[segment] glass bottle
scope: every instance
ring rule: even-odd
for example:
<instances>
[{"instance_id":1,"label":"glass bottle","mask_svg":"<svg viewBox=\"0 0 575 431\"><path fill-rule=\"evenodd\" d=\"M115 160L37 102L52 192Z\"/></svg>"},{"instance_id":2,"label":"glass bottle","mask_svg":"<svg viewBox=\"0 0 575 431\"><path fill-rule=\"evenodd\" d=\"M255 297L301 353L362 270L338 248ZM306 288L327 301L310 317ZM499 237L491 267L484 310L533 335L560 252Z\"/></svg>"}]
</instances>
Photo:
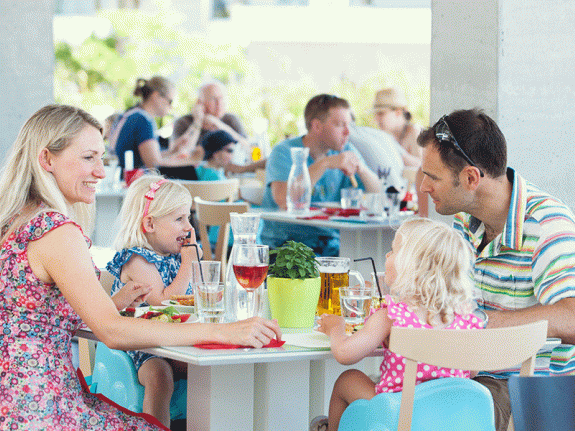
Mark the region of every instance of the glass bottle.
<instances>
[{"instance_id":1,"label":"glass bottle","mask_svg":"<svg viewBox=\"0 0 575 431\"><path fill-rule=\"evenodd\" d=\"M311 184L307 162L309 154L309 148L301 147L292 147L291 154L292 164L287 183L286 203L288 212L293 213L304 213L309 211L312 191Z\"/></svg>"},{"instance_id":2,"label":"glass bottle","mask_svg":"<svg viewBox=\"0 0 575 431\"><path fill-rule=\"evenodd\" d=\"M256 244L260 221L260 214L249 212L240 214L233 211L230 216L234 242L227 262L227 266L225 275L226 293L226 321L233 322L246 317L241 315L241 311L245 309L246 301L246 291L239 284L236 279L233 268L236 244ZM255 293L256 307L259 302L262 286L260 286Z\"/></svg>"}]
</instances>

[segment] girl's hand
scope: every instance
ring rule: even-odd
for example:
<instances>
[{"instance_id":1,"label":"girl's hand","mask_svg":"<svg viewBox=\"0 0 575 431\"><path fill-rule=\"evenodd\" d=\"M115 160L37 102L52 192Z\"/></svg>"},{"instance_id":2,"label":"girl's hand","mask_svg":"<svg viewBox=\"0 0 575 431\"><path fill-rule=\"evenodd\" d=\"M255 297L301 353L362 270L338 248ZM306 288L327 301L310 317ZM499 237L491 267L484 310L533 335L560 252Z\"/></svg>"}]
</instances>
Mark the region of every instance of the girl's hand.
<instances>
[{"instance_id":1,"label":"girl's hand","mask_svg":"<svg viewBox=\"0 0 575 431\"><path fill-rule=\"evenodd\" d=\"M317 331L322 332L331 337L336 332L341 333L341 332L345 333L345 321L343 317L331 314L323 314L319 320L318 318L318 326Z\"/></svg>"},{"instance_id":2,"label":"girl's hand","mask_svg":"<svg viewBox=\"0 0 575 431\"><path fill-rule=\"evenodd\" d=\"M145 301L152 289L152 286L148 284L136 283L132 281L128 281L120 290L111 297L118 310L121 310L127 307L136 307Z\"/></svg>"},{"instance_id":3,"label":"girl's hand","mask_svg":"<svg viewBox=\"0 0 575 431\"><path fill-rule=\"evenodd\" d=\"M269 320L257 317L247 319L232 323L217 326L223 331L224 342L230 344L236 344L260 348L269 343L273 339L281 340L282 333L276 320Z\"/></svg>"},{"instance_id":4,"label":"girl's hand","mask_svg":"<svg viewBox=\"0 0 575 431\"><path fill-rule=\"evenodd\" d=\"M181 257L182 265L189 265L193 262L197 260L198 253L201 259L203 255L202 249L197 245L195 229L192 228L191 232L189 237L185 239L182 245L180 255L181 253ZM199 249L196 251L196 247Z\"/></svg>"}]
</instances>

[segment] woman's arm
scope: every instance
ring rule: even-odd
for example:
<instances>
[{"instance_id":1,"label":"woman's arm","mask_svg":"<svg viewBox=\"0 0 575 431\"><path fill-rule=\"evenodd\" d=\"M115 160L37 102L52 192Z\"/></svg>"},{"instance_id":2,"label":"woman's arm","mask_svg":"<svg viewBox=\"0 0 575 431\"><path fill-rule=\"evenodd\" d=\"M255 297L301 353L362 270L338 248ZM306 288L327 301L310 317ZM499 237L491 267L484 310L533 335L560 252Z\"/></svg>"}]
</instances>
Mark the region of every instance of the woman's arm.
<instances>
[{"instance_id":1,"label":"woman's arm","mask_svg":"<svg viewBox=\"0 0 575 431\"><path fill-rule=\"evenodd\" d=\"M354 364L364 358L370 353L383 344L384 340L388 338L392 325L392 321L387 317L387 308L382 308L368 318L363 328L350 336L346 335L345 330L345 322L343 317L334 315L324 314L318 322L319 324L318 330L327 334L331 340L331 350L334 356L339 363L346 365Z\"/></svg>"},{"instance_id":2,"label":"woman's arm","mask_svg":"<svg viewBox=\"0 0 575 431\"><path fill-rule=\"evenodd\" d=\"M29 244L28 255L32 269L36 276L45 282L54 282L71 305L97 337L109 347L116 349L135 349L166 345L190 345L206 342L230 343L260 347L266 344L274 337L281 338L281 332L276 322L259 318L228 324L199 324L181 325L120 316L112 300L98 282L85 240L78 228L71 224L65 224L49 232L40 239Z\"/></svg>"}]
</instances>

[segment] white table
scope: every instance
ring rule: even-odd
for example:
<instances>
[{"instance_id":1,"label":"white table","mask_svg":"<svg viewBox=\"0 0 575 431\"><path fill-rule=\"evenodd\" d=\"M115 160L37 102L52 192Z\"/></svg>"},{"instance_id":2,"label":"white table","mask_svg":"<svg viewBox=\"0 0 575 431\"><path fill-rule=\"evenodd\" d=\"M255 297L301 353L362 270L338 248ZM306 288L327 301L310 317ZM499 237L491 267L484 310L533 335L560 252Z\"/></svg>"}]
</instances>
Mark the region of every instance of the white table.
<instances>
[{"instance_id":1,"label":"white table","mask_svg":"<svg viewBox=\"0 0 575 431\"><path fill-rule=\"evenodd\" d=\"M186 362L188 366L188 394L187 429L202 431L231 429L260 431L265 430L291 431L308 429L310 420L317 415L326 414L333 385L340 373L349 368L358 368L369 374L376 372L380 359L381 352L376 350L371 357L352 367L345 367L337 363L328 349L312 349L286 345L281 348L223 350L208 350L191 347L162 347L143 350L162 357ZM77 336L94 339L92 332L79 330Z\"/></svg>"},{"instance_id":2,"label":"white table","mask_svg":"<svg viewBox=\"0 0 575 431\"><path fill-rule=\"evenodd\" d=\"M260 213L261 219L266 220L296 224L300 225L335 229L340 231L340 250L339 255L353 259L368 257L373 258L378 271L385 271L385 254L390 251L395 232L402 221L413 216L412 213L400 213L391 225L388 219L377 222L366 222L321 220L315 219L306 220L284 211L254 210ZM362 262L355 265L355 269L361 272L366 280L370 279L373 271L369 262Z\"/></svg>"}]
</instances>

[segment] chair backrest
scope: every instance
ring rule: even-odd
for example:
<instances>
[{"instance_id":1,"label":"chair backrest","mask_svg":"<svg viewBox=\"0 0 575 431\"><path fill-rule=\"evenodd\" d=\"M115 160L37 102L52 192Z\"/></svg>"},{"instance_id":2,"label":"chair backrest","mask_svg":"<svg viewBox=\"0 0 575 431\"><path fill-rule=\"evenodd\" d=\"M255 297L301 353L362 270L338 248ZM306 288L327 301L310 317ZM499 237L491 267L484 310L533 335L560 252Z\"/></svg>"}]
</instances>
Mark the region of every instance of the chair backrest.
<instances>
[{"instance_id":1,"label":"chair backrest","mask_svg":"<svg viewBox=\"0 0 575 431\"><path fill-rule=\"evenodd\" d=\"M224 201L232 202L238 198L239 194L239 181L236 177L232 179L208 181L185 181L183 180L177 181L186 187L192 196L192 198L198 197L207 201Z\"/></svg>"},{"instance_id":2,"label":"chair backrest","mask_svg":"<svg viewBox=\"0 0 575 431\"><path fill-rule=\"evenodd\" d=\"M204 200L196 196L194 200L196 208L196 216L199 223L200 239L205 260L214 260L221 261L222 277L222 281L224 276L227 265L227 255L229 239L230 221L230 212L244 213L249 210L249 205L244 202L235 203L225 202L212 202ZM208 226L220 226L214 257L211 251L211 247L208 232Z\"/></svg>"},{"instance_id":3,"label":"chair backrest","mask_svg":"<svg viewBox=\"0 0 575 431\"><path fill-rule=\"evenodd\" d=\"M564 375L560 376L511 376L508 385L515 431L537 431L541 430L550 431L570 431L575 430L575 375Z\"/></svg>"},{"instance_id":4,"label":"chair backrest","mask_svg":"<svg viewBox=\"0 0 575 431\"><path fill-rule=\"evenodd\" d=\"M390 350L405 357L406 361L399 419L398 431L410 431L417 367L418 362L445 367L468 370L496 370L509 368L521 363L521 375L533 375L536 352L546 343L547 331L547 320L536 322L519 326L493 329L471 330L434 330L415 328L392 327L389 346ZM513 431L513 422L510 421L509 429Z\"/></svg>"}]
</instances>

